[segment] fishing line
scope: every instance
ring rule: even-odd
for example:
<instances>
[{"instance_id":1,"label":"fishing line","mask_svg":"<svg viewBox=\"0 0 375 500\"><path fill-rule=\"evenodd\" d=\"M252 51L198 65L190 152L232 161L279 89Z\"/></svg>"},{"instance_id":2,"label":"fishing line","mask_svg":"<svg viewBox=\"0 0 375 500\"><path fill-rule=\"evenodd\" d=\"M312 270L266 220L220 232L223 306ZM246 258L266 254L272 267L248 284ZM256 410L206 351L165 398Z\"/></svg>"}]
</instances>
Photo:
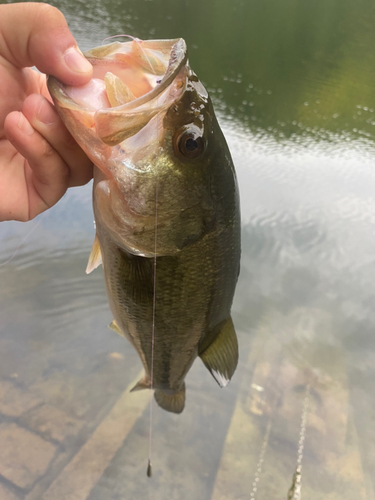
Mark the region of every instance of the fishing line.
<instances>
[{"instance_id":1,"label":"fishing line","mask_svg":"<svg viewBox=\"0 0 375 500\"><path fill-rule=\"evenodd\" d=\"M152 448L152 436L153 414L153 397L154 367L154 357L155 335L156 300L156 280L157 258L157 240L158 206L158 165L156 161L155 166L156 179L155 190L155 218L154 241L154 261L153 270L154 268L153 277L153 298L152 321L151 344L151 356L150 379L150 389L151 389L150 406L149 441L149 453L147 471L147 476L152 477L152 464L151 460ZM159 113L156 119L157 123L156 128L157 126L158 142L159 140ZM153 72L156 77L156 73L146 54L144 53ZM159 143L159 150L160 148L160 141Z\"/></svg>"},{"instance_id":2,"label":"fishing line","mask_svg":"<svg viewBox=\"0 0 375 500\"><path fill-rule=\"evenodd\" d=\"M39 219L39 220L25 236L21 241L14 251L12 255L4 262L0 264L0 267L4 266L10 263L17 255L21 247L34 231L41 223L47 214L47 212L45 212Z\"/></svg>"},{"instance_id":3,"label":"fishing line","mask_svg":"<svg viewBox=\"0 0 375 500\"><path fill-rule=\"evenodd\" d=\"M301 422L299 438L298 446L298 450L297 463L296 470L293 476L293 482L291 487L288 493L288 500L301 500L302 462L305 441L308 409L309 398L310 394L310 383L306 387L302 410Z\"/></svg>"},{"instance_id":4,"label":"fishing line","mask_svg":"<svg viewBox=\"0 0 375 500\"><path fill-rule=\"evenodd\" d=\"M155 335L156 300L156 278L157 258L156 254L157 250L157 233L158 211L158 167L156 161L155 168L156 179L155 192L155 218L154 241L153 277L153 293L152 316L151 341L151 355L150 378L150 387L151 391L150 404L149 438L149 449L147 471L147 476L152 477L152 464L151 460L152 450L152 437L153 415L153 397L154 365L154 357ZM157 76L156 72L147 54L141 44L142 40L127 34L123 34L119 35L116 35L105 38L102 43L110 39L121 37L126 37L131 39L138 44L154 75ZM157 130L159 134L159 116L157 116Z\"/></svg>"},{"instance_id":5,"label":"fishing line","mask_svg":"<svg viewBox=\"0 0 375 500\"><path fill-rule=\"evenodd\" d=\"M278 404L279 394L271 380L266 380L264 384L259 385L254 382L255 378L254 376L251 387L257 390L261 389L262 393L264 390L263 396L261 399L262 403L269 407L269 415L266 428L260 450L253 481L250 496L250 500L256 500L256 496L259 489L260 478L263 471L265 455L268 447L271 430L273 422L275 419L274 415ZM276 363L276 370L273 379L277 380L280 372L280 358L278 363ZM262 349L264 355L266 345L271 341L267 340Z\"/></svg>"},{"instance_id":6,"label":"fishing line","mask_svg":"<svg viewBox=\"0 0 375 500\"><path fill-rule=\"evenodd\" d=\"M158 172L156 166L156 175L155 198L155 227L154 250L154 262L153 285L153 301L152 324L151 349L151 357L150 380L150 386L151 392L153 389L154 350L155 334L155 325L156 303L156 275L157 259L156 255L157 247L157 222L158 214L157 210L158 206ZM150 403L150 414L149 437L149 452L147 472L147 476L150 477L152 476L152 465L151 461L152 443L152 434L153 412L153 394L151 394Z\"/></svg>"},{"instance_id":7,"label":"fishing line","mask_svg":"<svg viewBox=\"0 0 375 500\"><path fill-rule=\"evenodd\" d=\"M142 40L138 38L134 37L130 35L124 34L118 34L120 35L116 35L105 38L102 42L103 43L108 40L111 39L121 37L126 37L131 39L138 44L146 59L152 71L155 75L156 77L156 73L148 57L141 44Z\"/></svg>"},{"instance_id":8,"label":"fishing line","mask_svg":"<svg viewBox=\"0 0 375 500\"><path fill-rule=\"evenodd\" d=\"M255 495L259 486L260 476L261 475L263 466L265 453L268 445L272 422L271 418L269 418L266 429L265 435L262 443L260 452L258 460L256 467L256 471L254 476L254 480L252 484L252 490L250 496L250 500L255 500Z\"/></svg>"},{"instance_id":9,"label":"fishing line","mask_svg":"<svg viewBox=\"0 0 375 500\"><path fill-rule=\"evenodd\" d=\"M138 42L142 41L142 40L127 34L118 34L120 35L115 35L107 37L106 38L102 40L102 43L110 39L121 37L126 37L131 39L136 42Z\"/></svg>"},{"instance_id":10,"label":"fishing line","mask_svg":"<svg viewBox=\"0 0 375 500\"><path fill-rule=\"evenodd\" d=\"M156 302L156 279L157 257L156 255L157 251L157 233L158 211L158 167L156 161L155 166L156 181L155 190L155 218L154 241L153 277L153 293L152 316L151 343L151 355L150 378L150 388L151 392L150 403L149 439L149 449L147 471L147 476L152 477L152 464L151 460L152 450L152 438L153 416L153 395L154 363L155 330ZM141 40L130 35L123 34L105 38L103 42L109 39L123 36L131 39L138 44L154 75L157 76L150 60L143 48L141 44ZM157 130L159 133L159 116L157 116Z\"/></svg>"},{"instance_id":11,"label":"fishing line","mask_svg":"<svg viewBox=\"0 0 375 500\"><path fill-rule=\"evenodd\" d=\"M154 240L153 278L153 294L152 317L151 342L151 355L150 378L150 391L151 389L150 403L149 438L149 452L147 470L147 476L151 479L152 473L152 464L151 460L152 450L152 437L153 415L153 386L154 364L155 327L156 307L156 278L157 258L156 254L157 250L157 233L158 211L158 166L156 161L155 166L155 174L156 179L155 188L155 217ZM139 44L142 51L147 60L152 71L156 77L156 73L147 55L139 43L138 39L133 39ZM157 116L157 132L159 136L159 116Z\"/></svg>"}]
</instances>

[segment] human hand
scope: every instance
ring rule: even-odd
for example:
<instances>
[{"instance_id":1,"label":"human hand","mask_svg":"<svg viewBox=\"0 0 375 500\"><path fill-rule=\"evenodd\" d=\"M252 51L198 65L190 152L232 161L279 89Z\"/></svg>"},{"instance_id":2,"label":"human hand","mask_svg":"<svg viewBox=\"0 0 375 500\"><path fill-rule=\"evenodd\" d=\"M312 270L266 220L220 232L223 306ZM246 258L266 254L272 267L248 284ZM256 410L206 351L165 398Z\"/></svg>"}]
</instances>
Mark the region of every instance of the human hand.
<instances>
[{"instance_id":1,"label":"human hand","mask_svg":"<svg viewBox=\"0 0 375 500\"><path fill-rule=\"evenodd\" d=\"M55 204L64 194L68 187L86 184L92 178L92 164L71 136L63 124L51 102L46 83L46 74L51 74L66 84L78 86L87 83L92 75L92 66L77 50L76 42L69 30L63 14L57 9L49 5L40 3L20 3L16 4L0 5L0 221L9 220L28 221ZM43 74L30 68L35 65Z\"/></svg>"}]
</instances>

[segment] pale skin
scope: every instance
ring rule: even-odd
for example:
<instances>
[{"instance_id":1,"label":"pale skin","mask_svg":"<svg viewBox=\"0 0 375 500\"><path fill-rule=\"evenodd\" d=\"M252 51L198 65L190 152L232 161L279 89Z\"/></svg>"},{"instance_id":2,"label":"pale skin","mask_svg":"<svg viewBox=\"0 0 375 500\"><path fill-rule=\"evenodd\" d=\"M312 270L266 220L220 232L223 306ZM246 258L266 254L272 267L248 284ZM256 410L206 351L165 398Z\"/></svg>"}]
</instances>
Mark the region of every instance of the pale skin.
<instances>
[{"instance_id":1,"label":"pale skin","mask_svg":"<svg viewBox=\"0 0 375 500\"><path fill-rule=\"evenodd\" d=\"M82 56L62 14L59 10L49 5L40 3L0 4L0 209L0 221L10 220L27 221L32 219L55 204L65 193L68 188L88 183L92 176L92 164L65 128L52 103L46 85L46 74L51 74L67 84L77 86L87 83L92 75L92 67ZM32 70L31 66L36 66L41 73Z\"/></svg>"}]
</instances>

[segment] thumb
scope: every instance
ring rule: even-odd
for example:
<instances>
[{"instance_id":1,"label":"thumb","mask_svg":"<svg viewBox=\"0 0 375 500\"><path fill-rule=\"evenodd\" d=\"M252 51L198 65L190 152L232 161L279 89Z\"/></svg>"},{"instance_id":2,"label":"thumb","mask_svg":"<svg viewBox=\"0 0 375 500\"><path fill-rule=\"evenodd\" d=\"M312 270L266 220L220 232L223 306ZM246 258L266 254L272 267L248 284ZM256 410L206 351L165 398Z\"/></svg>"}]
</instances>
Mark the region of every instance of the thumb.
<instances>
[{"instance_id":1,"label":"thumb","mask_svg":"<svg viewBox=\"0 0 375 500\"><path fill-rule=\"evenodd\" d=\"M0 5L0 55L17 68L36 66L42 73L51 74L66 84L78 86L87 83L92 76L92 66L79 51L77 44L67 25L64 15L56 8L50 5L41 3L18 3L14 4Z\"/></svg>"}]
</instances>

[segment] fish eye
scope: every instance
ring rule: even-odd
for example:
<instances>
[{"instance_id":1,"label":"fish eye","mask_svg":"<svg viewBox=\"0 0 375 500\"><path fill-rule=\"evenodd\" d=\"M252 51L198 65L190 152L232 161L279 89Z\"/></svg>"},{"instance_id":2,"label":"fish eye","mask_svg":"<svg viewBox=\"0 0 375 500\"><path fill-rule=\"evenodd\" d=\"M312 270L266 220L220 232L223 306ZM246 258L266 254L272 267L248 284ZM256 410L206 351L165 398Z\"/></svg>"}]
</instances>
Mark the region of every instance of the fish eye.
<instances>
[{"instance_id":1,"label":"fish eye","mask_svg":"<svg viewBox=\"0 0 375 500\"><path fill-rule=\"evenodd\" d=\"M196 127L193 128L183 129L183 132L179 131L176 135L176 139L175 144L177 147L179 153L186 158L193 159L197 158L204 152L205 148L205 142L200 130Z\"/></svg>"}]
</instances>

